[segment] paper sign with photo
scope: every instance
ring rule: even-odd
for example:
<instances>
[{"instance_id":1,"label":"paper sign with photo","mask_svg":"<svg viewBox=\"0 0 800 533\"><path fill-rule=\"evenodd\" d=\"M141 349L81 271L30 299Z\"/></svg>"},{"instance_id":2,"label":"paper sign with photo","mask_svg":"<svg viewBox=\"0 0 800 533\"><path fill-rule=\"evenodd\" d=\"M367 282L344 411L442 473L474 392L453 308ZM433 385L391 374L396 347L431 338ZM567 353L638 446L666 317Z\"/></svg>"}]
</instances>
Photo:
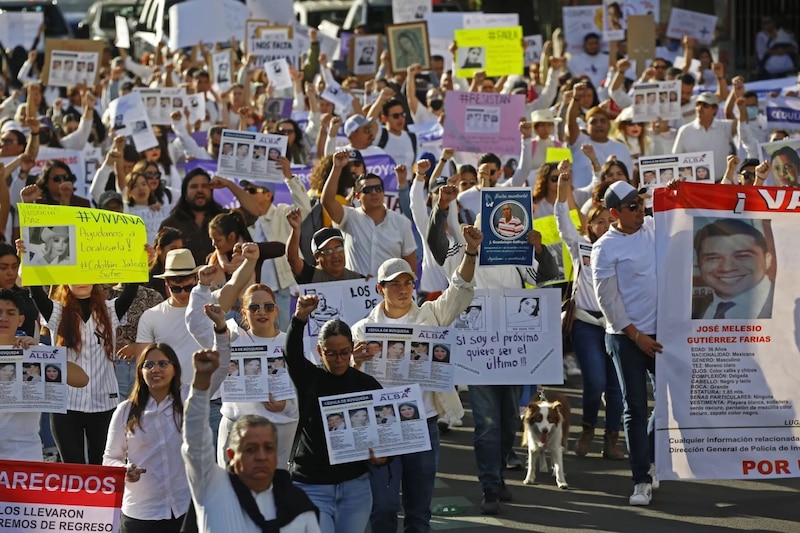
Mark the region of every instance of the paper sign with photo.
<instances>
[{"instance_id":1,"label":"paper sign with photo","mask_svg":"<svg viewBox=\"0 0 800 533\"><path fill-rule=\"evenodd\" d=\"M67 412L67 367L66 348L42 345L25 349L8 346L0 347L0 413L19 412L46 412L63 414Z\"/></svg>"},{"instance_id":2,"label":"paper sign with photo","mask_svg":"<svg viewBox=\"0 0 800 533\"><path fill-rule=\"evenodd\" d=\"M524 36L525 46L525 61L524 59L525 66L529 66L535 63L540 63L543 44L543 39L542 35Z\"/></svg>"},{"instance_id":3,"label":"paper sign with photo","mask_svg":"<svg viewBox=\"0 0 800 533\"><path fill-rule=\"evenodd\" d=\"M275 90L281 91L287 89L291 89L293 86L293 82L289 66L284 57L265 63L264 68L267 75L268 79L272 84Z\"/></svg>"},{"instance_id":4,"label":"paper sign with photo","mask_svg":"<svg viewBox=\"0 0 800 533\"><path fill-rule=\"evenodd\" d=\"M44 14L40 11L8 11L0 13L0 40L6 50L12 50L18 46L28 49L32 46L38 34L40 26L44 23Z\"/></svg>"},{"instance_id":5,"label":"paper sign with photo","mask_svg":"<svg viewBox=\"0 0 800 533\"><path fill-rule=\"evenodd\" d=\"M760 144L761 157L762 161L769 161L770 165L770 172L764 183L759 182L758 185L772 185L791 188L797 188L800 181L800 140L795 139Z\"/></svg>"},{"instance_id":6,"label":"paper sign with photo","mask_svg":"<svg viewBox=\"0 0 800 533\"><path fill-rule=\"evenodd\" d=\"M682 114L680 100L680 79L661 82L652 82L633 85L633 121L638 123L659 120L676 120L681 118Z\"/></svg>"},{"instance_id":7,"label":"paper sign with photo","mask_svg":"<svg viewBox=\"0 0 800 533\"><path fill-rule=\"evenodd\" d=\"M282 169L278 164L277 160L286 154L288 138L282 135L264 134L226 129L222 131L220 152L218 158L218 172L220 176L239 179L250 179L277 182L282 182L284 178Z\"/></svg>"},{"instance_id":8,"label":"paper sign with photo","mask_svg":"<svg viewBox=\"0 0 800 533\"><path fill-rule=\"evenodd\" d=\"M112 127L115 133L129 138L130 143L134 145L137 151L141 152L158 145L151 123L140 95L135 91L122 96L110 103L109 109L112 120Z\"/></svg>"},{"instance_id":9,"label":"paper sign with photo","mask_svg":"<svg viewBox=\"0 0 800 533\"><path fill-rule=\"evenodd\" d=\"M353 97L342 88L338 83L333 82L327 84L324 90L320 95L320 97L334 104L337 111L338 112L348 109L351 104Z\"/></svg>"},{"instance_id":10,"label":"paper sign with photo","mask_svg":"<svg viewBox=\"0 0 800 533\"><path fill-rule=\"evenodd\" d=\"M350 70L357 76L373 76L378 70L381 48L382 36L378 35L368 35L360 36L356 35L351 41L350 46L350 60L351 66Z\"/></svg>"},{"instance_id":11,"label":"paper sign with photo","mask_svg":"<svg viewBox=\"0 0 800 533\"><path fill-rule=\"evenodd\" d=\"M682 39L685 34L696 39L699 44L711 44L715 31L717 23L717 16L676 8L672 8L667 29L667 36L674 39Z\"/></svg>"},{"instance_id":12,"label":"paper sign with photo","mask_svg":"<svg viewBox=\"0 0 800 533\"><path fill-rule=\"evenodd\" d=\"M713 152L697 152L695 153L671 154L654 157L640 157L639 162L641 181L641 186L647 189L647 194L645 202L648 207L652 207L653 197L656 188L665 187L672 179L677 178L683 181L715 184L715 173Z\"/></svg>"},{"instance_id":13,"label":"paper sign with photo","mask_svg":"<svg viewBox=\"0 0 800 533\"><path fill-rule=\"evenodd\" d=\"M432 13L432 0L403 0L402 2L398 1L392 3L393 23L399 24L400 23L424 21L427 13Z\"/></svg>"},{"instance_id":14,"label":"paper sign with photo","mask_svg":"<svg viewBox=\"0 0 800 533\"><path fill-rule=\"evenodd\" d=\"M520 26L511 27L480 29L459 30L455 31L455 38L458 45L456 56L456 73L458 77L470 78L478 71L485 71L488 76L501 76L515 74L523 71L524 53L522 46L522 30Z\"/></svg>"},{"instance_id":15,"label":"paper sign with photo","mask_svg":"<svg viewBox=\"0 0 800 533\"><path fill-rule=\"evenodd\" d=\"M229 49L217 52L212 52L211 57L212 62L211 69L211 74L213 86L217 92L224 92L229 90L232 85L232 57Z\"/></svg>"},{"instance_id":16,"label":"paper sign with photo","mask_svg":"<svg viewBox=\"0 0 800 533\"><path fill-rule=\"evenodd\" d=\"M604 0L603 5L603 40L607 42L614 41L624 40L627 26L626 19L625 0Z\"/></svg>"}]
</instances>

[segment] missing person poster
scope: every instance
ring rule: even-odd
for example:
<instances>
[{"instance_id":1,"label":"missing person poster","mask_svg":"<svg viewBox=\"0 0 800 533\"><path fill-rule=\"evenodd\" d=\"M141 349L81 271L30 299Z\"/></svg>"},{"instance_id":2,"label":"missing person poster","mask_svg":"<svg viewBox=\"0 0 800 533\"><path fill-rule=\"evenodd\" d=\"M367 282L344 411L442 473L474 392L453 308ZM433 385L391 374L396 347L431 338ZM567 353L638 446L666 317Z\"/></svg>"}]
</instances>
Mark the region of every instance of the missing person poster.
<instances>
[{"instance_id":1,"label":"missing person poster","mask_svg":"<svg viewBox=\"0 0 800 533\"><path fill-rule=\"evenodd\" d=\"M491 77L518 74L524 71L524 63L523 34L521 26L514 27L465 29L455 31L455 41L458 45L455 61L456 65L456 75L461 78L471 78L479 71L485 71L487 76Z\"/></svg>"},{"instance_id":2,"label":"missing person poster","mask_svg":"<svg viewBox=\"0 0 800 533\"><path fill-rule=\"evenodd\" d=\"M800 139L794 139L760 144L761 156L761 161L769 161L770 165L770 172L762 185L771 185L794 188L800 183Z\"/></svg>"},{"instance_id":3,"label":"missing person poster","mask_svg":"<svg viewBox=\"0 0 800 533\"><path fill-rule=\"evenodd\" d=\"M451 147L459 151L483 153L486 146L492 146L494 151L501 154L519 154L520 138L518 127L519 122L525 115L525 96L491 93L447 91L445 98L445 116L443 146Z\"/></svg>"},{"instance_id":4,"label":"missing person poster","mask_svg":"<svg viewBox=\"0 0 800 533\"><path fill-rule=\"evenodd\" d=\"M152 128L143 100L137 92L131 92L112 101L109 106L109 113L113 120L113 129L115 134L126 136L128 144L132 144L139 153L159 145Z\"/></svg>"},{"instance_id":5,"label":"missing person poster","mask_svg":"<svg viewBox=\"0 0 800 533\"><path fill-rule=\"evenodd\" d=\"M106 44L101 41L96 41L80 39L49 39L45 39L45 58L41 76L43 85L59 87L69 87L80 83L93 86L97 81L100 58Z\"/></svg>"},{"instance_id":6,"label":"missing person poster","mask_svg":"<svg viewBox=\"0 0 800 533\"><path fill-rule=\"evenodd\" d=\"M419 385L411 385L323 397L319 399L330 465L370 459L370 447L378 458L431 450L431 446L426 414Z\"/></svg>"},{"instance_id":7,"label":"missing person poster","mask_svg":"<svg viewBox=\"0 0 800 533\"><path fill-rule=\"evenodd\" d=\"M682 115L680 100L680 80L670 80L670 81L635 84L633 88L633 122L648 122L656 120L673 120L680 119Z\"/></svg>"},{"instance_id":8,"label":"missing person poster","mask_svg":"<svg viewBox=\"0 0 800 533\"><path fill-rule=\"evenodd\" d=\"M15 533L81 531L118 531L120 512L125 484L125 468L45 462L11 461L1 460L0 465L0 507L3 511L0 517L0 530Z\"/></svg>"},{"instance_id":9,"label":"missing person poster","mask_svg":"<svg viewBox=\"0 0 800 533\"><path fill-rule=\"evenodd\" d=\"M237 179L242 179L246 178L276 182L283 182L284 177L282 169L279 165L278 159L285 156L289 139L284 135L265 134L226 129L222 131L220 151L218 158L218 172L220 176Z\"/></svg>"},{"instance_id":10,"label":"missing person poster","mask_svg":"<svg viewBox=\"0 0 800 533\"><path fill-rule=\"evenodd\" d=\"M665 350L656 357L656 463L659 479L757 479L800 476L800 408L797 321L800 305L794 277L799 255L796 244L800 192L785 188L680 183L675 190L658 189L655 196L657 280L659 292L658 309L658 338Z\"/></svg>"},{"instance_id":11,"label":"missing person poster","mask_svg":"<svg viewBox=\"0 0 800 533\"><path fill-rule=\"evenodd\" d=\"M452 358L455 368L454 382L459 385L525 384L563 384L561 313L561 289L515 289L495 290L477 289L471 303L451 325L456 331L456 337L452 352Z\"/></svg>"},{"instance_id":12,"label":"missing person poster","mask_svg":"<svg viewBox=\"0 0 800 533\"><path fill-rule=\"evenodd\" d=\"M534 256L533 247L528 243L527 236L532 227L532 188L493 187L481 189L481 230L484 237L480 249L479 266L505 265L529 267L533 266Z\"/></svg>"},{"instance_id":13,"label":"missing person poster","mask_svg":"<svg viewBox=\"0 0 800 533\"><path fill-rule=\"evenodd\" d=\"M38 285L143 282L149 280L146 246L147 241L146 228L141 218L126 214L88 208L25 203L18 203L22 238L27 248L22 256L21 273L23 286Z\"/></svg>"},{"instance_id":14,"label":"missing person poster","mask_svg":"<svg viewBox=\"0 0 800 533\"><path fill-rule=\"evenodd\" d=\"M182 118L184 115L184 110L188 103L186 89L184 88L171 87L169 88L137 88L135 89L141 97L146 112L151 124L156 125L168 125L172 124L171 115L174 111L180 111Z\"/></svg>"},{"instance_id":15,"label":"missing person poster","mask_svg":"<svg viewBox=\"0 0 800 533\"><path fill-rule=\"evenodd\" d=\"M672 180L676 178L681 180L709 184L715 183L715 173L713 152L703 152L689 153L649 157L640 157L639 162L639 170L641 178L641 186L647 190L646 207L653 207L653 195L656 188L664 187Z\"/></svg>"},{"instance_id":16,"label":"missing person poster","mask_svg":"<svg viewBox=\"0 0 800 533\"><path fill-rule=\"evenodd\" d=\"M26 350L7 346L0 348L0 412L48 412L65 414L67 410L66 359L66 347L34 346Z\"/></svg>"},{"instance_id":17,"label":"missing person poster","mask_svg":"<svg viewBox=\"0 0 800 533\"><path fill-rule=\"evenodd\" d=\"M398 325L374 323L365 325L364 336L366 343L365 348L373 358L363 363L362 371L373 376L384 386L398 386L418 383L421 389L437 392L448 392L453 390L453 367L450 354L455 341L455 333L453 329L433 326Z\"/></svg>"},{"instance_id":18,"label":"missing person poster","mask_svg":"<svg viewBox=\"0 0 800 533\"><path fill-rule=\"evenodd\" d=\"M717 22L717 16L676 8L672 8L666 34L670 38L679 40L688 35L690 37L697 39L699 44L711 44L713 38L715 33Z\"/></svg>"},{"instance_id":19,"label":"missing person poster","mask_svg":"<svg viewBox=\"0 0 800 533\"><path fill-rule=\"evenodd\" d=\"M222 383L221 394L224 402L264 402L270 400L270 393L273 399L277 401L296 398L296 393L288 374L283 355L283 341L272 343L231 347L231 355L227 377Z\"/></svg>"}]
</instances>

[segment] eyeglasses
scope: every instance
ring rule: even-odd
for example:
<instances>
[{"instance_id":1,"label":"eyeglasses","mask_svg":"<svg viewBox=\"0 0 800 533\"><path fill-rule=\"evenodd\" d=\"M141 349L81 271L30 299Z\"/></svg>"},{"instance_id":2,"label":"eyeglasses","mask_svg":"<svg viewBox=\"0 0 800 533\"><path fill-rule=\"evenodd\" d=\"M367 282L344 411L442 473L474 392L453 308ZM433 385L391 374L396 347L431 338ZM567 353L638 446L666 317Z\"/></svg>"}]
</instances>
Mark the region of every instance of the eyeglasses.
<instances>
[{"instance_id":1,"label":"eyeglasses","mask_svg":"<svg viewBox=\"0 0 800 533\"><path fill-rule=\"evenodd\" d=\"M343 246L338 246L333 248L324 250L318 250L317 252L319 255L326 256L326 257L331 255L335 253L341 253L345 250Z\"/></svg>"},{"instance_id":2,"label":"eyeglasses","mask_svg":"<svg viewBox=\"0 0 800 533\"><path fill-rule=\"evenodd\" d=\"M384 188L383 185L374 185L370 186L364 186L361 191L361 194L379 193L384 192Z\"/></svg>"},{"instance_id":3,"label":"eyeglasses","mask_svg":"<svg viewBox=\"0 0 800 533\"><path fill-rule=\"evenodd\" d=\"M65 174L67 175L58 175L50 176L49 180L51 180L55 183L60 183L63 181L74 183L78 180L76 178L75 176L70 174Z\"/></svg>"},{"instance_id":4,"label":"eyeglasses","mask_svg":"<svg viewBox=\"0 0 800 533\"><path fill-rule=\"evenodd\" d=\"M143 368L147 370L151 370L158 366L160 370L164 370L172 364L172 362L168 360L162 360L156 361L148 360L143 362Z\"/></svg>"},{"instance_id":5,"label":"eyeglasses","mask_svg":"<svg viewBox=\"0 0 800 533\"><path fill-rule=\"evenodd\" d=\"M249 312L253 313L257 312L263 308L264 312L267 313L274 311L276 304L271 302L269 302L262 304L253 303L248 306Z\"/></svg>"},{"instance_id":6,"label":"eyeglasses","mask_svg":"<svg viewBox=\"0 0 800 533\"><path fill-rule=\"evenodd\" d=\"M337 358L348 358L352 355L352 350L350 349L343 350L338 352L326 350L323 349L322 352L323 356L330 359Z\"/></svg>"},{"instance_id":7,"label":"eyeglasses","mask_svg":"<svg viewBox=\"0 0 800 533\"><path fill-rule=\"evenodd\" d=\"M756 174L752 171L743 171L739 173L740 177L741 175L745 181L750 181L754 180Z\"/></svg>"},{"instance_id":8,"label":"eyeglasses","mask_svg":"<svg viewBox=\"0 0 800 533\"><path fill-rule=\"evenodd\" d=\"M288 136L289 135L294 133L294 129L278 129L277 132L279 134Z\"/></svg>"},{"instance_id":9,"label":"eyeglasses","mask_svg":"<svg viewBox=\"0 0 800 533\"><path fill-rule=\"evenodd\" d=\"M653 65L653 68L659 70L666 70L668 66L660 64L658 65Z\"/></svg>"},{"instance_id":10,"label":"eyeglasses","mask_svg":"<svg viewBox=\"0 0 800 533\"><path fill-rule=\"evenodd\" d=\"M404 112L400 112L402 113L392 113L387 116L393 119L405 118L406 117L406 113Z\"/></svg>"},{"instance_id":11,"label":"eyeglasses","mask_svg":"<svg viewBox=\"0 0 800 533\"><path fill-rule=\"evenodd\" d=\"M263 193L269 192L269 190L263 187L257 187L253 186L251 187L247 187L245 188L246 192L247 192L252 195L254 194Z\"/></svg>"},{"instance_id":12,"label":"eyeglasses","mask_svg":"<svg viewBox=\"0 0 800 533\"><path fill-rule=\"evenodd\" d=\"M182 292L190 293L192 289L197 285L195 284L190 284L192 285L181 286L177 286L169 285L170 292L174 294L178 294Z\"/></svg>"},{"instance_id":13,"label":"eyeglasses","mask_svg":"<svg viewBox=\"0 0 800 533\"><path fill-rule=\"evenodd\" d=\"M143 172L141 175L147 179L161 179L162 175L160 171L155 171L157 172Z\"/></svg>"},{"instance_id":14,"label":"eyeglasses","mask_svg":"<svg viewBox=\"0 0 800 533\"><path fill-rule=\"evenodd\" d=\"M642 206L644 202L642 199L638 199L638 200L622 206L626 208L630 211L636 211Z\"/></svg>"}]
</instances>

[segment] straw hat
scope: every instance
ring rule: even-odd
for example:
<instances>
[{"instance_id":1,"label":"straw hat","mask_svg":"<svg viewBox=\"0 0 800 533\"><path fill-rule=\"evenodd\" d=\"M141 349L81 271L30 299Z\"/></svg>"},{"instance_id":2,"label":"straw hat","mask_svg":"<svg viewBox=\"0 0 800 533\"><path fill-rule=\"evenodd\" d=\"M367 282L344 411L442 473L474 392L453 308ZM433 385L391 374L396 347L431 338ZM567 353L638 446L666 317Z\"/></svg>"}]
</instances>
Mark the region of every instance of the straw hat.
<instances>
[{"instance_id":1,"label":"straw hat","mask_svg":"<svg viewBox=\"0 0 800 533\"><path fill-rule=\"evenodd\" d=\"M553 115L552 111L549 109L536 109L531 114L531 121L533 124L540 123L558 123L562 121L562 119Z\"/></svg>"},{"instance_id":2,"label":"straw hat","mask_svg":"<svg viewBox=\"0 0 800 533\"><path fill-rule=\"evenodd\" d=\"M164 273L153 277L164 279L170 277L179 277L186 276L197 273L201 267L196 265L191 250L184 248L169 251L166 256Z\"/></svg>"}]
</instances>

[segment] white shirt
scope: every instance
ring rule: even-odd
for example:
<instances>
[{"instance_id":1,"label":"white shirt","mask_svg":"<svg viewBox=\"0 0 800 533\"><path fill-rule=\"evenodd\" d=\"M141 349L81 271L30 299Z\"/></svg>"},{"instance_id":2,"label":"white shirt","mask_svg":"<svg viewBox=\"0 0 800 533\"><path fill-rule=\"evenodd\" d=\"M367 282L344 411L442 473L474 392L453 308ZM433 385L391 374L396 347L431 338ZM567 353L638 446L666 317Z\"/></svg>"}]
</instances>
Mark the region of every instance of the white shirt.
<instances>
[{"instance_id":1,"label":"white shirt","mask_svg":"<svg viewBox=\"0 0 800 533\"><path fill-rule=\"evenodd\" d=\"M355 208L344 206L344 214L341 223L333 225L341 230L345 238L345 255L348 268L362 274L376 276L378 269L383 262L392 258L402 258L416 251L416 246L410 221L403 215L387 210L383 221L377 224L360 208Z\"/></svg>"},{"instance_id":2,"label":"white shirt","mask_svg":"<svg viewBox=\"0 0 800 533\"><path fill-rule=\"evenodd\" d=\"M586 75L591 81L595 89L599 90L604 79L609 69L609 58L607 53L599 53L593 56L583 53L571 57L567 63L568 70L575 77Z\"/></svg>"},{"instance_id":3,"label":"white shirt","mask_svg":"<svg viewBox=\"0 0 800 533\"><path fill-rule=\"evenodd\" d=\"M169 208L166 206L161 206L157 211L148 206L130 206L125 203L124 208L124 212L142 218L145 225L147 236L147 242L151 244L155 243L155 239L160 227L161 223L169 214Z\"/></svg>"},{"instance_id":4,"label":"white shirt","mask_svg":"<svg viewBox=\"0 0 800 533\"><path fill-rule=\"evenodd\" d=\"M0 459L5 460L30 461L43 461L42 444L39 434L41 412L5 412L0 414L0 454Z\"/></svg>"},{"instance_id":5,"label":"white shirt","mask_svg":"<svg viewBox=\"0 0 800 533\"><path fill-rule=\"evenodd\" d=\"M144 344L162 342L168 344L175 350L182 368L182 384L190 385L192 380L192 354L202 348L190 334L185 320L186 312L186 307L176 307L170 304L168 299L147 310L141 315L138 325L136 342ZM212 327L209 321L209 328Z\"/></svg>"},{"instance_id":6,"label":"white shirt","mask_svg":"<svg viewBox=\"0 0 800 533\"><path fill-rule=\"evenodd\" d=\"M581 146L585 144L593 145L597 160L604 163L612 155L616 156L617 161L624 163L631 177L633 174L633 161L627 148L624 143L610 139L605 142L601 142L593 141L586 133L580 133L575 143L570 146L573 159L573 183L576 188L584 187L592 182L593 174L591 163L581 150Z\"/></svg>"},{"instance_id":7,"label":"white shirt","mask_svg":"<svg viewBox=\"0 0 800 533\"><path fill-rule=\"evenodd\" d=\"M715 118L708 129L700 125L699 118L679 128L673 147L672 152L677 154L690 152L713 151L715 178L716 182L724 174L727 163L727 157L731 152L733 137L732 129L733 121Z\"/></svg>"},{"instance_id":8,"label":"white shirt","mask_svg":"<svg viewBox=\"0 0 800 533\"><path fill-rule=\"evenodd\" d=\"M594 243L591 256L591 263L595 288L600 280L615 277L617 281L622 304L627 315L636 328L646 334L656 334L657 289L655 251L655 226L653 217L645 217L644 225L632 235L619 231L613 224L603 236ZM613 324L609 319L606 329L606 333L619 334L627 324Z\"/></svg>"},{"instance_id":9,"label":"white shirt","mask_svg":"<svg viewBox=\"0 0 800 533\"><path fill-rule=\"evenodd\" d=\"M383 149L394 160L397 165L405 165L409 170L415 161L415 154L418 155L417 147L407 132L403 131L398 135L393 133L386 128L382 128L374 138L373 146L378 146L384 130L387 136L387 142Z\"/></svg>"}]
</instances>

